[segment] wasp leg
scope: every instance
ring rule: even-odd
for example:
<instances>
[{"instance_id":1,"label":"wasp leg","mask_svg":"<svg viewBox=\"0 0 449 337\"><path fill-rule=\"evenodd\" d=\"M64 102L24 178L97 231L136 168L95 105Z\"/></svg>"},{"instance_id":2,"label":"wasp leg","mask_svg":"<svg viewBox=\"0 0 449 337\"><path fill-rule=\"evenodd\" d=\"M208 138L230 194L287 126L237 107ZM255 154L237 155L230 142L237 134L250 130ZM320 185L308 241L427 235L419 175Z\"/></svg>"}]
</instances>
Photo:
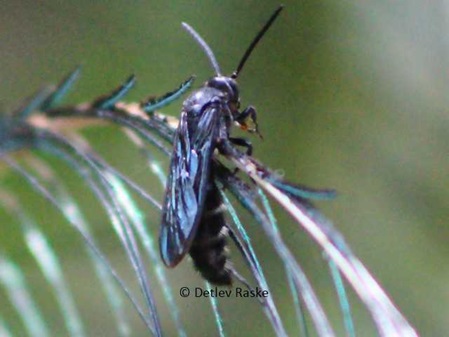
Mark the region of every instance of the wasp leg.
<instances>
[{"instance_id":1,"label":"wasp leg","mask_svg":"<svg viewBox=\"0 0 449 337\"><path fill-rule=\"evenodd\" d=\"M230 137L229 139L232 144L246 148L246 152L245 150L246 155L251 156L253 152L253 147L250 141L244 138L238 138Z\"/></svg>"},{"instance_id":2,"label":"wasp leg","mask_svg":"<svg viewBox=\"0 0 449 337\"><path fill-rule=\"evenodd\" d=\"M256 121L256 117L257 113L256 109L252 106L251 105L247 107L241 112L236 116L236 121L241 122L250 117L255 121Z\"/></svg>"},{"instance_id":3,"label":"wasp leg","mask_svg":"<svg viewBox=\"0 0 449 337\"><path fill-rule=\"evenodd\" d=\"M249 106L246 108L236 116L235 116L234 120L240 124L242 129L247 130L250 132L253 132L258 134L260 138L264 139L263 138L260 132L259 132L257 120L257 113L256 109L252 106Z\"/></svg>"}]
</instances>

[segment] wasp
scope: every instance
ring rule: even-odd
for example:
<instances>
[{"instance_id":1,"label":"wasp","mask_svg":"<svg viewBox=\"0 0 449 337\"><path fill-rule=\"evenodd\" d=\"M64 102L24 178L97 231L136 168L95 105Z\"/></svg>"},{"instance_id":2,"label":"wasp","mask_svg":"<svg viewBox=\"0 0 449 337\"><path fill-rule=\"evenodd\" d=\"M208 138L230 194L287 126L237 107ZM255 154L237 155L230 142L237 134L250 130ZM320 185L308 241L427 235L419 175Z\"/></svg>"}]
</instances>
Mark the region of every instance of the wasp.
<instances>
[{"instance_id":1,"label":"wasp","mask_svg":"<svg viewBox=\"0 0 449 337\"><path fill-rule=\"evenodd\" d=\"M226 245L226 240L228 229L223 213L224 209L220 192L214 181L214 171L212 163L213 152L216 150L225 155L229 154L229 148L236 145L245 147L248 155L252 154L252 146L246 139L230 137L230 128L235 122L243 129L258 133L255 107L249 106L240 112L240 100L238 86L236 80L248 58L259 41L276 19L283 7L281 5L272 15L250 44L234 72L229 76L222 75L219 66L211 49L195 30L184 22L183 27L190 33L206 54L216 73L200 88L192 93L183 103L179 124L175 134L173 149L163 205L161 227L159 241L161 257L166 266L175 267L187 253L191 256L195 266L205 280L216 285L231 285L233 277L236 273L229 262Z\"/></svg>"}]
</instances>

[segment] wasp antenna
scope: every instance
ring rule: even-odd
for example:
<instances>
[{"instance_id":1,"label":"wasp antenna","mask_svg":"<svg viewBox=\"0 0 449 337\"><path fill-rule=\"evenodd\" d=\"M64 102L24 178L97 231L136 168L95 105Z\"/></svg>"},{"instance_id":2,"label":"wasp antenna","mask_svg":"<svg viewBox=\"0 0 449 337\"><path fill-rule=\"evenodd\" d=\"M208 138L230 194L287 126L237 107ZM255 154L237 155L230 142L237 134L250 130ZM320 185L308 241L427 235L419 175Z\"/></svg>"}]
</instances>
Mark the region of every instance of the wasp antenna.
<instances>
[{"instance_id":1,"label":"wasp antenna","mask_svg":"<svg viewBox=\"0 0 449 337\"><path fill-rule=\"evenodd\" d=\"M236 79L238 76L244 65L254 49L257 44L267 31L273 23L284 7L284 5L280 5L271 16L264 26L259 32L250 45L243 56L238 66L231 76L232 78Z\"/></svg>"},{"instance_id":2,"label":"wasp antenna","mask_svg":"<svg viewBox=\"0 0 449 337\"><path fill-rule=\"evenodd\" d=\"M221 75L221 73L220 68L216 59L211 49L201 36L189 25L183 21L182 25L185 30L190 34L201 47L206 54L210 61L212 66L214 69L217 76Z\"/></svg>"}]
</instances>

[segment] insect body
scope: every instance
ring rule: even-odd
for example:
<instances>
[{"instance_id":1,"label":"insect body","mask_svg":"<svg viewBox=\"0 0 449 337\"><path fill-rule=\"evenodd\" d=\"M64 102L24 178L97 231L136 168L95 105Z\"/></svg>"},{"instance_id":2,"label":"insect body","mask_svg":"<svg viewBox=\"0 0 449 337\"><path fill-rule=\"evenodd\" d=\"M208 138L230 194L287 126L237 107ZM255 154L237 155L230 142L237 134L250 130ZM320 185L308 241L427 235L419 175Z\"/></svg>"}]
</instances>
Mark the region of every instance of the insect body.
<instances>
[{"instance_id":1,"label":"insect body","mask_svg":"<svg viewBox=\"0 0 449 337\"><path fill-rule=\"evenodd\" d=\"M213 180L212 155L215 148L226 155L230 144L245 146L249 154L253 148L245 139L231 138L229 132L232 124L236 122L246 129L257 132L255 109L251 106L240 112L239 94L236 79L244 64L257 43L281 11L282 7L279 7L270 18L248 48L235 72L229 77L222 75L212 52L202 38L187 24L182 25L190 33L206 52L217 74L206 82L204 86L194 92L184 101L179 124L174 140L173 154L171 160L162 215L161 231L159 239L161 256L165 264L170 267L176 266L188 252L192 257L195 267L208 282L220 285L231 285L233 270L227 259L225 238L227 230L223 212L220 193ZM255 125L251 129L249 122Z\"/></svg>"}]
</instances>

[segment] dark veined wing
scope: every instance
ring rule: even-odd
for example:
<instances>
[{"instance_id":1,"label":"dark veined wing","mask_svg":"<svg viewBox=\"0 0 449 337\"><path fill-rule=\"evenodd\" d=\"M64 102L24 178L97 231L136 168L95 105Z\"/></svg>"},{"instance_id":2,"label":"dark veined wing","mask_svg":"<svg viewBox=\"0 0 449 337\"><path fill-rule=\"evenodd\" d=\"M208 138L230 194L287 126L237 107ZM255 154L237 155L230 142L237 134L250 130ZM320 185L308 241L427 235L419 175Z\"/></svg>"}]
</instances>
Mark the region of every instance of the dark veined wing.
<instances>
[{"instance_id":1,"label":"dark veined wing","mask_svg":"<svg viewBox=\"0 0 449 337\"><path fill-rule=\"evenodd\" d=\"M189 117L186 111L182 112L179 125L175 136L174 147L169 170L169 175L166 187L166 192L162 213L162 221L159 240L159 245L162 259L167 266L172 267L179 263L190 247L201 217L208 185L211 157L214 150L220 124L220 112L218 106L210 105L202 110L199 117Z\"/></svg>"}]
</instances>

